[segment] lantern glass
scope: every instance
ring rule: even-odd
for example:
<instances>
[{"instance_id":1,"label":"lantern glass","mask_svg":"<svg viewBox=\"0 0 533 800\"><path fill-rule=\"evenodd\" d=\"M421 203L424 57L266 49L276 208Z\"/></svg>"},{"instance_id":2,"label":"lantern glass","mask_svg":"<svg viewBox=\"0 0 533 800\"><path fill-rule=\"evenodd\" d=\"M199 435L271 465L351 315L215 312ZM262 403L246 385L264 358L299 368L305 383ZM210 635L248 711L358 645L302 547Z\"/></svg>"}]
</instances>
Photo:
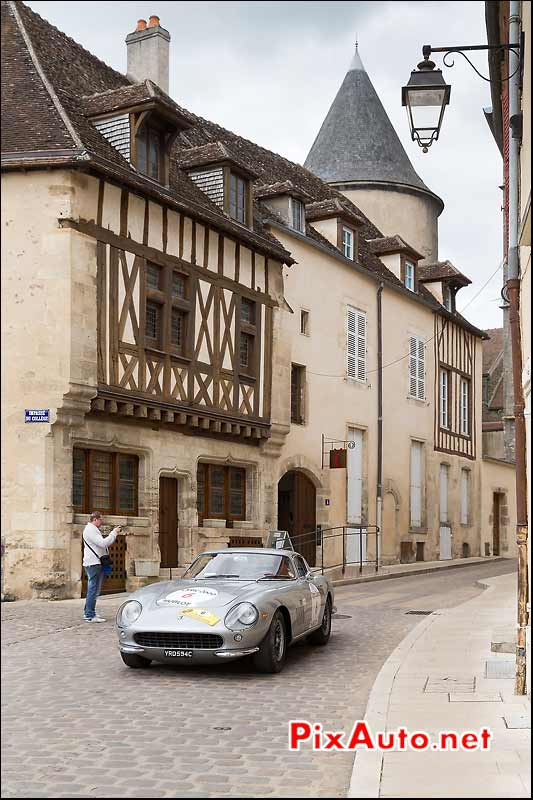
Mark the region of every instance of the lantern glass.
<instances>
[{"instance_id":1,"label":"lantern glass","mask_svg":"<svg viewBox=\"0 0 533 800\"><path fill-rule=\"evenodd\" d=\"M413 71L407 86L403 87L402 96L402 102L407 110L412 139L417 142L427 153L427 148L438 138L445 108L449 101L451 87L445 84L440 70L428 69L424 63L425 68L419 71Z\"/></svg>"}]
</instances>

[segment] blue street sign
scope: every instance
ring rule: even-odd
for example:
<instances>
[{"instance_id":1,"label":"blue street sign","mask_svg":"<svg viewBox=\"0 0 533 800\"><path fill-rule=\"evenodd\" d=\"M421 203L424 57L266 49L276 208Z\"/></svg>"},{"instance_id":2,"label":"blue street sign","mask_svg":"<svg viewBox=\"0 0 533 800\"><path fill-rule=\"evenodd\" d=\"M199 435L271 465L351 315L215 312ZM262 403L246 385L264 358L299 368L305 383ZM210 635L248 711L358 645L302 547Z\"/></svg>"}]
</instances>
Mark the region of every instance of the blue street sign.
<instances>
[{"instance_id":1,"label":"blue street sign","mask_svg":"<svg viewBox=\"0 0 533 800\"><path fill-rule=\"evenodd\" d=\"M25 423L35 423L39 422L44 423L49 423L49 409L25 409Z\"/></svg>"}]
</instances>

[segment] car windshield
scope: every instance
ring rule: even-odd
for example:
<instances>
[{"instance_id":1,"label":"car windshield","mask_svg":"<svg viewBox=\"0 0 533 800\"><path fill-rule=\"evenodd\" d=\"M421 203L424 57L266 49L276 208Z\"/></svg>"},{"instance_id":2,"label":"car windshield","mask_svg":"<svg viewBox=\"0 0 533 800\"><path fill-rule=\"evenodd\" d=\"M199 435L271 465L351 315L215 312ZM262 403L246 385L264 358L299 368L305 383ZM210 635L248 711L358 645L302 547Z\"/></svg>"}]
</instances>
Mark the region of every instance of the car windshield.
<instances>
[{"instance_id":1,"label":"car windshield","mask_svg":"<svg viewBox=\"0 0 533 800\"><path fill-rule=\"evenodd\" d=\"M182 576L184 578L207 579L219 579L224 578L246 580L257 580L262 578L289 579L296 577L290 559L286 556L269 553L246 553L226 552L218 553L203 554L196 559Z\"/></svg>"}]
</instances>

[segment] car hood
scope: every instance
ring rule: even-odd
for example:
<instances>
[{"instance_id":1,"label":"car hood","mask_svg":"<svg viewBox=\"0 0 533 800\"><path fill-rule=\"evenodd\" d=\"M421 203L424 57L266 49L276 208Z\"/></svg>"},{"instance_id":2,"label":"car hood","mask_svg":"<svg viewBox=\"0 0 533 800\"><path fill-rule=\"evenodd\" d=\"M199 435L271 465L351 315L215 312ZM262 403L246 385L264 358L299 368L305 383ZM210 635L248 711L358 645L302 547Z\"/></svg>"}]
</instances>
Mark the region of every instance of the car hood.
<instances>
[{"instance_id":1,"label":"car hood","mask_svg":"<svg viewBox=\"0 0 533 800\"><path fill-rule=\"evenodd\" d=\"M233 581L229 579L195 581L180 579L149 587L157 590L150 594L149 605L153 608L173 608L180 609L201 607L213 609L226 607L251 593L257 586L256 582L252 580Z\"/></svg>"}]
</instances>

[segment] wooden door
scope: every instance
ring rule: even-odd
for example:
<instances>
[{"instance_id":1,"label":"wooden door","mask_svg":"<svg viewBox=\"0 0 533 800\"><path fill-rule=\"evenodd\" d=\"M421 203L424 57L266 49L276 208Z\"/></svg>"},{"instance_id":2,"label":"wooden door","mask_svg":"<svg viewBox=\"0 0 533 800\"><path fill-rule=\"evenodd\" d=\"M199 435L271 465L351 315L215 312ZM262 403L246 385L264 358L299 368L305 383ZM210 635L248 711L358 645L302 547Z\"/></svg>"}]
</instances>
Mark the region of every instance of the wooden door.
<instances>
[{"instance_id":1,"label":"wooden door","mask_svg":"<svg viewBox=\"0 0 533 800\"><path fill-rule=\"evenodd\" d=\"M109 576L105 577L103 581L101 595L124 592L126 588L126 579L127 575L126 568L126 560L127 540L125 535L119 535L113 544L109 547L108 552L111 557L113 570ZM82 569L82 597L86 597L87 591L87 577L84 569ZM82 559L83 557L83 540L82 542Z\"/></svg>"},{"instance_id":2,"label":"wooden door","mask_svg":"<svg viewBox=\"0 0 533 800\"><path fill-rule=\"evenodd\" d=\"M349 428L348 440L355 443L355 447L348 448L347 455L347 522L358 526L363 523L363 431L359 429ZM355 528L348 528L346 532L345 551L346 562L352 564L364 562L367 556L367 535L360 527Z\"/></svg>"},{"instance_id":3,"label":"wooden door","mask_svg":"<svg viewBox=\"0 0 533 800\"><path fill-rule=\"evenodd\" d=\"M492 553L495 557L500 555L500 493L493 493L493 542Z\"/></svg>"},{"instance_id":4,"label":"wooden door","mask_svg":"<svg viewBox=\"0 0 533 800\"><path fill-rule=\"evenodd\" d=\"M313 534L316 530L316 490L312 482L302 472L292 471L283 476L278 485L278 529L288 531L294 547L308 562L313 567L316 562L316 538Z\"/></svg>"},{"instance_id":5,"label":"wooden door","mask_svg":"<svg viewBox=\"0 0 533 800\"><path fill-rule=\"evenodd\" d=\"M161 477L159 484L159 545L161 553L161 568L173 568L178 566L178 482L176 478Z\"/></svg>"}]
</instances>

